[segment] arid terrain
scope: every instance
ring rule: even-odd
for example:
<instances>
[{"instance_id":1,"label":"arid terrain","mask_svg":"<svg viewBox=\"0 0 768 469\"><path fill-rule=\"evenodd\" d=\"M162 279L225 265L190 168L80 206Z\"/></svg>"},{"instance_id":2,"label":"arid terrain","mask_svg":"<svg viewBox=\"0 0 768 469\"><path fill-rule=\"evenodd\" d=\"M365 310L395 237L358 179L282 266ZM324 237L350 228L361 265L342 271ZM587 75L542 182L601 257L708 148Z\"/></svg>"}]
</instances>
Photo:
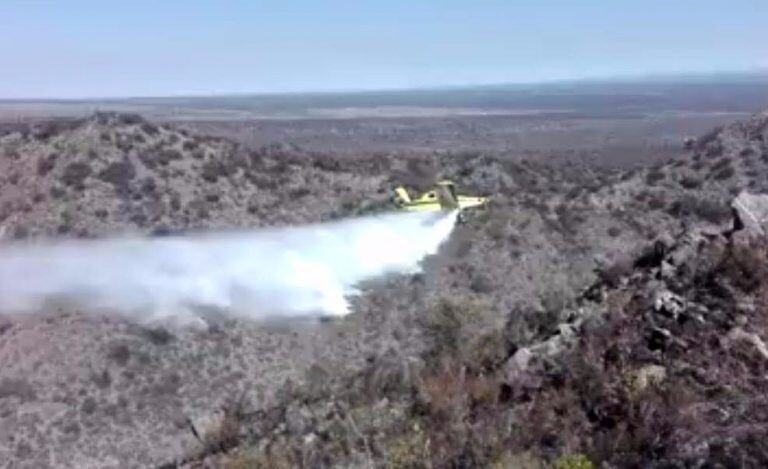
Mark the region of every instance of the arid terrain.
<instances>
[{"instance_id":1,"label":"arid terrain","mask_svg":"<svg viewBox=\"0 0 768 469\"><path fill-rule=\"evenodd\" d=\"M102 110L136 113L155 122L176 123L205 135L223 136L250 146L291 145L310 151L356 156L361 154L399 152L489 151L533 158L566 158L587 160L599 165L641 165L666 159L677 154L683 138L701 135L714 127L745 118L768 105L768 76L763 74L702 77L684 77L641 81L564 83L453 88L429 90L341 93L114 99L72 101L56 100L0 100L0 124L10 125L54 117L81 118Z\"/></svg>"},{"instance_id":2,"label":"arid terrain","mask_svg":"<svg viewBox=\"0 0 768 469\"><path fill-rule=\"evenodd\" d=\"M305 97L305 101L186 101L0 103L4 119L0 136L0 242L11 244L49 238L92 238L128 232L155 235L215 228L289 226L389 210L389 189L398 182L422 189L441 177L452 178L464 191L491 196L489 206L458 227L439 254L425 260L423 274L392 276L365 286L348 316L327 322L265 323L211 317L203 330L142 324L61 303L27 316L0 315L0 467L600 467L657 467L760 466L768 462L765 325L768 320L765 223L749 219L766 201L743 194L750 211L734 209L731 202L742 192L768 195L768 102L764 82L741 83L582 89L532 96L530 90L489 89L482 93L381 96Z\"/></svg>"}]
</instances>

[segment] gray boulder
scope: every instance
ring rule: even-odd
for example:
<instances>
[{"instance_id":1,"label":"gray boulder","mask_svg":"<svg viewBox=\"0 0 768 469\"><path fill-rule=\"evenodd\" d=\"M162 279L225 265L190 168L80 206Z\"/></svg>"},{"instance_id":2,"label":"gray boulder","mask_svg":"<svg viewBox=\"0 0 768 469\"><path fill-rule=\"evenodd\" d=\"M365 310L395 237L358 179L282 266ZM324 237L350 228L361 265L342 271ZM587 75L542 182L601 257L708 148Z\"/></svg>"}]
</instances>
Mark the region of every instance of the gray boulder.
<instances>
[{"instance_id":1,"label":"gray boulder","mask_svg":"<svg viewBox=\"0 0 768 469\"><path fill-rule=\"evenodd\" d=\"M735 230L751 239L765 237L768 233L768 195L760 194L750 194L743 190L733 201L731 205L734 210L736 218L735 223Z\"/></svg>"}]
</instances>

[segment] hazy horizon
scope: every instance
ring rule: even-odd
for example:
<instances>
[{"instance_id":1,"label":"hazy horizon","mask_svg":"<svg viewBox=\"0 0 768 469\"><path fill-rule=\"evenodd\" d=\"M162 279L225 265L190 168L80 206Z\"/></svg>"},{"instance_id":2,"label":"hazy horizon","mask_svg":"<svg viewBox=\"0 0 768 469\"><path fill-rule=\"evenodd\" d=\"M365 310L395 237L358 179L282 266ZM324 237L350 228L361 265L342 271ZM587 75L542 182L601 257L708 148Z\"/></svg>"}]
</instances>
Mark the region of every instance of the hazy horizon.
<instances>
[{"instance_id":1,"label":"hazy horizon","mask_svg":"<svg viewBox=\"0 0 768 469\"><path fill-rule=\"evenodd\" d=\"M470 3L456 0L417 3L398 0L364 2L298 0L294 2L228 0L215 3L177 0L115 4L84 0L67 2L10 0L3 5L4 26L0 32L0 99L62 99L395 90L502 84L523 84L617 77L756 71L768 69L768 31L763 24L768 15L768 1L733 0L725 12L716 0L665 2L596 1L588 3L484 0Z\"/></svg>"},{"instance_id":2,"label":"hazy horizon","mask_svg":"<svg viewBox=\"0 0 768 469\"><path fill-rule=\"evenodd\" d=\"M288 91L185 93L171 93L163 95L125 95L70 97L42 96L36 97L17 97L7 98L0 95L0 102L82 102L181 99L273 97L340 95L362 95L419 92L441 92L479 90L501 90L505 88L523 90L535 88L549 88L605 85L605 86L701 83L741 83L768 82L768 69L756 68L751 70L711 72L695 72L641 75L637 74L589 77L568 79L556 79L535 81L474 83L381 88L315 89Z\"/></svg>"}]
</instances>

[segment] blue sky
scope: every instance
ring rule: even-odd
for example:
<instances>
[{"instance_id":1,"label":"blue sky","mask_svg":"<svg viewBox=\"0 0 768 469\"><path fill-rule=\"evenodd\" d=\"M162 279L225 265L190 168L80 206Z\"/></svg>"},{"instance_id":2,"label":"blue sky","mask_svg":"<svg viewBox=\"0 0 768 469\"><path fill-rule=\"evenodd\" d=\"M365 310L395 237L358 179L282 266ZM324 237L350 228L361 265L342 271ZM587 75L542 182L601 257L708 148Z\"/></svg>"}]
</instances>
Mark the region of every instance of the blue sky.
<instances>
[{"instance_id":1,"label":"blue sky","mask_svg":"<svg viewBox=\"0 0 768 469\"><path fill-rule=\"evenodd\" d=\"M768 0L591 0L508 0L438 1L400 0L372 1L328 0L236 1L157 0L111 1L62 0L58 1L0 0L0 98L45 97L103 97L378 89L472 84L533 82L568 79L768 69Z\"/></svg>"}]
</instances>

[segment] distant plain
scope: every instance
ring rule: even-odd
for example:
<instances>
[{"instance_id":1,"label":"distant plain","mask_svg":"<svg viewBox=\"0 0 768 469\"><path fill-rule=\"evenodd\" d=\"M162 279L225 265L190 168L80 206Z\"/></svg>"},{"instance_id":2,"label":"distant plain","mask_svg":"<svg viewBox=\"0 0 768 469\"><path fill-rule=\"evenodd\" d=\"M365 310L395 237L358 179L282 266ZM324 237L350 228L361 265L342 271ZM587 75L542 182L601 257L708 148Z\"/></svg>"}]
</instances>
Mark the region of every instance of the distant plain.
<instances>
[{"instance_id":1,"label":"distant plain","mask_svg":"<svg viewBox=\"0 0 768 469\"><path fill-rule=\"evenodd\" d=\"M685 138L702 134L714 127L743 118L768 106L768 75L754 74L623 81L568 82L533 85L508 85L372 92L158 97L88 100L0 100L0 125L11 126L21 123L60 117L77 118L102 110L138 113L154 121L181 123L192 130L230 138L250 146L287 144L311 151L350 156L382 152L417 153L452 151L483 151L516 156L543 158L576 158L597 164L625 166L664 160L678 153Z\"/></svg>"}]
</instances>

